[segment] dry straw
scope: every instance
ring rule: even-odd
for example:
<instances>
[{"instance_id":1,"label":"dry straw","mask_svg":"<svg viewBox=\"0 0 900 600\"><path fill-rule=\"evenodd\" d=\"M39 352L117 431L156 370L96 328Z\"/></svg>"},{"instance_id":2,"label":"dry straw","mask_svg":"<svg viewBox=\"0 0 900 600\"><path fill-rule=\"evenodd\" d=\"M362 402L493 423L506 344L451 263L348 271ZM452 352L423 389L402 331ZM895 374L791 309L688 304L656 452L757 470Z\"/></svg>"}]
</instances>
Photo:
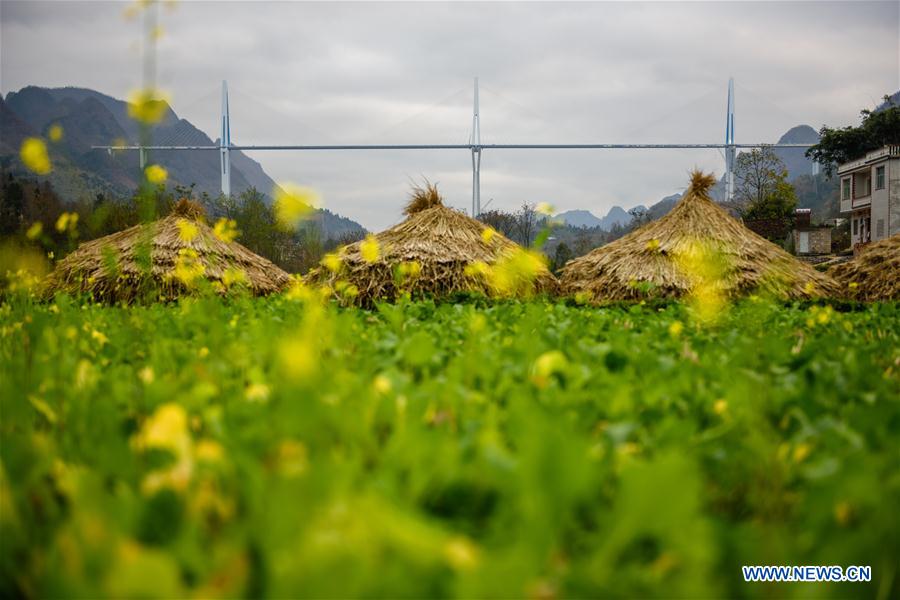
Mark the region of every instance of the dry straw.
<instances>
[{"instance_id":1,"label":"dry straw","mask_svg":"<svg viewBox=\"0 0 900 600\"><path fill-rule=\"evenodd\" d=\"M834 266L828 272L840 283L844 295L852 299L867 301L892 301L900 300L900 233L892 237L869 244L853 260Z\"/></svg>"},{"instance_id":2,"label":"dry straw","mask_svg":"<svg viewBox=\"0 0 900 600\"><path fill-rule=\"evenodd\" d=\"M172 299L191 291L194 287L181 272L196 277L196 283L210 282L220 291L236 287L245 288L255 295L264 295L283 290L290 284L292 277L271 262L255 254L236 242L219 239L205 222L203 208L194 202L182 198L168 216L152 223L139 225L80 245L78 249L58 263L45 282L43 293L48 299L57 293L90 293L96 300L108 302L131 302L139 298Z\"/></svg>"},{"instance_id":3,"label":"dry straw","mask_svg":"<svg viewBox=\"0 0 900 600\"><path fill-rule=\"evenodd\" d=\"M341 297L363 306L370 306L376 299L392 300L405 293L413 297L443 298L459 292L473 292L491 295L497 292L489 275L475 267L484 267L488 270L499 262L520 256L534 257L514 242L461 212L445 206L436 186L427 182L421 187L415 185L405 210L407 220L368 239L344 247L332 264L312 270L305 279L312 285L329 285ZM532 264L534 278L508 295L526 295L532 292L547 293L555 291L556 281L544 263Z\"/></svg>"},{"instance_id":4,"label":"dry straw","mask_svg":"<svg viewBox=\"0 0 900 600\"><path fill-rule=\"evenodd\" d=\"M716 181L713 176L694 171L689 188L677 206L666 216L568 263L563 269L560 279L563 293L597 303L657 298L676 298L695 293L699 278L707 288L713 285L716 294L729 298L754 293L769 293L792 299L834 295L838 290L834 281L743 226L709 198L709 191Z\"/></svg>"}]
</instances>

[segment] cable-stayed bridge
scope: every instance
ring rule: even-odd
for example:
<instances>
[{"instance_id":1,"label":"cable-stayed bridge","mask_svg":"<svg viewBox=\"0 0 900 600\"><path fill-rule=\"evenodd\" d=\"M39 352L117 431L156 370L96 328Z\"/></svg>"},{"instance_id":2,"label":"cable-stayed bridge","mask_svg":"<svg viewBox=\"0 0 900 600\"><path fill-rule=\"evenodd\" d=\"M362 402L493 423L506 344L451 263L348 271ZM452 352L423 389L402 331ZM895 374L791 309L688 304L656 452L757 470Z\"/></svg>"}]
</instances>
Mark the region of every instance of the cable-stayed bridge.
<instances>
[{"instance_id":1,"label":"cable-stayed bridge","mask_svg":"<svg viewBox=\"0 0 900 600\"><path fill-rule=\"evenodd\" d=\"M415 150L463 150L471 153L472 175L472 203L471 214L478 216L481 212L481 155L484 150L581 150L716 149L724 151L725 165L725 191L727 200L733 200L735 187L734 170L737 150L759 148L809 148L812 144L805 143L735 143L734 80L729 78L728 87L725 134L723 143L643 143L639 144L615 143L482 143L479 108L479 85L477 76L474 80L472 122L468 142L451 144L381 144L377 143L339 144L233 144L231 137L230 115L227 82L222 81L221 100L221 133L218 144L213 145L196 143L199 141L188 133L170 135L165 144L149 145L116 145L91 147L110 151L139 151L141 159L141 169L145 166L147 152L155 150L178 151L217 151L220 155L221 192L225 195L231 194L231 174L230 151L392 151Z\"/></svg>"}]
</instances>

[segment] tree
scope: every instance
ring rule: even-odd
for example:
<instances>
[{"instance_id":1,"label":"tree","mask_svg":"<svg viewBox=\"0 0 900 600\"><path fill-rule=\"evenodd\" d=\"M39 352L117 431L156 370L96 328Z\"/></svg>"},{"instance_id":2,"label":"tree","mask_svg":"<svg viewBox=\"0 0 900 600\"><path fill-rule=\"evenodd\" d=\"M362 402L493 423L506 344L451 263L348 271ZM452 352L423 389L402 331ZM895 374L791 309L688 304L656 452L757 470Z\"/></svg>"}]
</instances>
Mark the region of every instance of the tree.
<instances>
[{"instance_id":1,"label":"tree","mask_svg":"<svg viewBox=\"0 0 900 600\"><path fill-rule=\"evenodd\" d=\"M551 269L554 273L558 273L561 268L570 260L575 257L574 256L573 252L565 242L560 242L556 247L553 258L551 262Z\"/></svg>"},{"instance_id":2,"label":"tree","mask_svg":"<svg viewBox=\"0 0 900 600\"><path fill-rule=\"evenodd\" d=\"M537 229L537 215L534 204L523 202L522 206L516 214L516 227L515 229L519 243L527 247L531 245Z\"/></svg>"},{"instance_id":3,"label":"tree","mask_svg":"<svg viewBox=\"0 0 900 600\"><path fill-rule=\"evenodd\" d=\"M512 214L499 210L492 210L481 213L478 218L483 223L491 227L508 238L514 237L516 229L516 216Z\"/></svg>"},{"instance_id":4,"label":"tree","mask_svg":"<svg viewBox=\"0 0 900 600\"><path fill-rule=\"evenodd\" d=\"M796 197L793 186L787 182L788 173L784 164L771 148L762 148L739 154L735 166L735 206L732 207L745 219L779 218L790 216L796 205Z\"/></svg>"},{"instance_id":5,"label":"tree","mask_svg":"<svg viewBox=\"0 0 900 600\"><path fill-rule=\"evenodd\" d=\"M896 105L890 96L884 96L885 103L874 111L865 109L861 111L861 124L857 127L831 128L824 125L820 131L820 142L806 150L806 156L821 164L829 179L834 173L837 165L863 157L868 152L886 145L900 145L900 106Z\"/></svg>"}]
</instances>

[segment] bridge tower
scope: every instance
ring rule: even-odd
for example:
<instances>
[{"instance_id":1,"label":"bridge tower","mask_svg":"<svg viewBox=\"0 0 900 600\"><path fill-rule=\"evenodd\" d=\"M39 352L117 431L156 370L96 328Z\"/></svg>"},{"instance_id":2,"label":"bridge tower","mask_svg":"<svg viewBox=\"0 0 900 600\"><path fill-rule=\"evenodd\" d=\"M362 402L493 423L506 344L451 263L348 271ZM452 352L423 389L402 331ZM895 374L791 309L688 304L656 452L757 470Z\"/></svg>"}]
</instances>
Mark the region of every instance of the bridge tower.
<instances>
[{"instance_id":1,"label":"bridge tower","mask_svg":"<svg viewBox=\"0 0 900 600\"><path fill-rule=\"evenodd\" d=\"M222 86L222 127L219 146L221 165L221 192L225 197L230 196L231 192L231 184L230 151L231 147L230 128L230 121L228 99L227 82L223 79Z\"/></svg>"},{"instance_id":2,"label":"bridge tower","mask_svg":"<svg viewBox=\"0 0 900 600\"><path fill-rule=\"evenodd\" d=\"M472 216L476 218L480 215L481 210L480 199L480 179L481 147L479 113L479 100L478 77L474 78L474 100L472 132L470 141L472 156L473 180L472 203Z\"/></svg>"},{"instance_id":3,"label":"bridge tower","mask_svg":"<svg viewBox=\"0 0 900 600\"><path fill-rule=\"evenodd\" d=\"M729 78L728 89L725 142L725 157L726 167L725 182L726 200L730 203L734 200L735 186L734 170L736 155L736 149L734 145L734 82L733 78Z\"/></svg>"}]
</instances>

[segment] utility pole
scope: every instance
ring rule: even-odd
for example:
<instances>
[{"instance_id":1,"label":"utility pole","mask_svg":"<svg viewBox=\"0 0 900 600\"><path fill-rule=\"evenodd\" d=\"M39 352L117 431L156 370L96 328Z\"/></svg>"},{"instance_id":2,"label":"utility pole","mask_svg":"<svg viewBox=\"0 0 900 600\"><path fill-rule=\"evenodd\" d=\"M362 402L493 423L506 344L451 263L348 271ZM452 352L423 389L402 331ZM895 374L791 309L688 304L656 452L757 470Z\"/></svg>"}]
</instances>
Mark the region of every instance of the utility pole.
<instances>
[{"instance_id":1,"label":"utility pole","mask_svg":"<svg viewBox=\"0 0 900 600\"><path fill-rule=\"evenodd\" d=\"M728 89L726 127L725 143L726 145L725 150L726 172L725 177L726 199L727 203L732 203L734 199L735 189L735 180L734 171L736 155L736 149L734 143L734 82L733 78L729 78Z\"/></svg>"},{"instance_id":2,"label":"utility pole","mask_svg":"<svg viewBox=\"0 0 900 600\"><path fill-rule=\"evenodd\" d=\"M472 156L473 180L472 215L475 219L479 216L481 211L480 200L480 177L481 147L479 113L479 102L478 77L474 78L474 101L472 133L470 141Z\"/></svg>"},{"instance_id":3,"label":"utility pole","mask_svg":"<svg viewBox=\"0 0 900 600\"><path fill-rule=\"evenodd\" d=\"M230 130L230 122L227 87L227 82L223 80L222 85L222 127L219 146L221 163L221 193L227 197L231 195L230 166L230 149L231 145Z\"/></svg>"}]
</instances>

